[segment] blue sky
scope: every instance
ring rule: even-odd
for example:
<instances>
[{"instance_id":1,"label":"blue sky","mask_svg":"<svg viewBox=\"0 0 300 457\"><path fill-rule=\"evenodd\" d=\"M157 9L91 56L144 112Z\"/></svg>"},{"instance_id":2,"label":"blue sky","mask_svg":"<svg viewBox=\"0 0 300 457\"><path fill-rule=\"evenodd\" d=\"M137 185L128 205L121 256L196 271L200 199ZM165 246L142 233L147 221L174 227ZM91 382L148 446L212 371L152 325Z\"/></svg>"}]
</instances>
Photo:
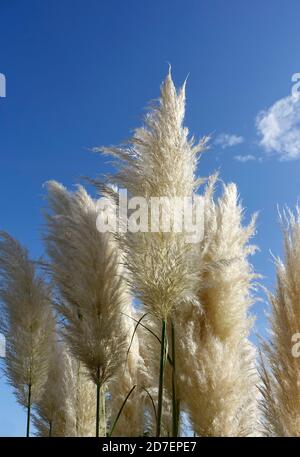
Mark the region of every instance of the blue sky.
<instances>
[{"instance_id":1,"label":"blue sky","mask_svg":"<svg viewBox=\"0 0 300 457\"><path fill-rule=\"evenodd\" d=\"M277 205L295 205L299 196L300 152L300 109L298 99L291 97L292 75L300 71L299 45L300 41L300 5L298 1L262 0L164 0L59 0L0 0L0 73L6 74L7 96L0 99L0 228L8 231L28 247L34 257L43 253L39 235L42 226L43 182L53 178L71 187L83 176L95 176L110 169L102 158L87 151L89 147L115 144L129 137L133 129L139 125L148 101L158 96L159 86L167 71L167 63L171 62L175 84L180 85L188 74L186 123L197 139L206 134L212 134L211 149L203 155L199 167L199 175L206 176L218 169L224 181L237 183L246 211L246 221L254 210L260 212L255 241L261 251L252 259L257 271L265 276L264 285L273 287L274 273L269 252L281 254L280 232L277 221ZM23 435L25 430L25 416L2 377L0 381L0 435ZM253 311L258 315L256 329L264 334L263 303L254 305Z\"/></svg>"}]
</instances>

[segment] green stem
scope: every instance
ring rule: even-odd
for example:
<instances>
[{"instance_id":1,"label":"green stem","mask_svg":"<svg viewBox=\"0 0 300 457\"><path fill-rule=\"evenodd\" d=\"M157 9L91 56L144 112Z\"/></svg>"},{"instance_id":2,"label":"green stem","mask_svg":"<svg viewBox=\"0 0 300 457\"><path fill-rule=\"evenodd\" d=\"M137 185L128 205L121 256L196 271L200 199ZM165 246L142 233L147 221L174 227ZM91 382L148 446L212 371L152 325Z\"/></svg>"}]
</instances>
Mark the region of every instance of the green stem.
<instances>
[{"instance_id":1,"label":"green stem","mask_svg":"<svg viewBox=\"0 0 300 457\"><path fill-rule=\"evenodd\" d=\"M172 354L172 359L173 363L172 368L172 431L173 437L177 437L178 435L179 421L179 403L177 399L177 390L176 367L176 345L175 330L173 321L171 321L171 332Z\"/></svg>"},{"instance_id":2,"label":"green stem","mask_svg":"<svg viewBox=\"0 0 300 457\"><path fill-rule=\"evenodd\" d=\"M161 339L148 327L142 324L141 321L142 319L146 314L140 319L138 320L130 316L125 313L120 313L131 319L141 326L141 327L145 329L156 338L159 343L161 344ZM172 365L172 360L168 353L167 355L167 358L170 364ZM149 314L148 312L147 314Z\"/></svg>"},{"instance_id":3,"label":"green stem","mask_svg":"<svg viewBox=\"0 0 300 457\"><path fill-rule=\"evenodd\" d=\"M167 336L166 329L167 327L166 320L162 319L162 327L161 346L160 363L159 384L158 397L157 420L157 425L156 436L160 438L161 430L162 415L163 403L163 398L164 378L165 364L167 348Z\"/></svg>"},{"instance_id":4,"label":"green stem","mask_svg":"<svg viewBox=\"0 0 300 457\"><path fill-rule=\"evenodd\" d=\"M155 423L157 423L157 414L155 404L152 396L149 392L145 387L141 386L141 389L145 391L150 399L152 405L155 418Z\"/></svg>"},{"instance_id":5,"label":"green stem","mask_svg":"<svg viewBox=\"0 0 300 457\"><path fill-rule=\"evenodd\" d=\"M107 432L106 431L106 414L105 395L105 386L102 386L100 390L100 423L99 423L101 435L105 437Z\"/></svg>"},{"instance_id":6,"label":"green stem","mask_svg":"<svg viewBox=\"0 0 300 457\"><path fill-rule=\"evenodd\" d=\"M97 383L97 397L96 402L97 400L96 407L96 437L99 437L99 431L100 413L100 394L101 386L99 381ZM98 378L99 379L99 375Z\"/></svg>"},{"instance_id":7,"label":"green stem","mask_svg":"<svg viewBox=\"0 0 300 457\"><path fill-rule=\"evenodd\" d=\"M108 436L111 437L117 424L122 412L124 407L125 407L127 401L132 393L136 387L136 385L134 385L128 393L125 398L123 402L115 420L113 424L110 433L109 432Z\"/></svg>"},{"instance_id":8,"label":"green stem","mask_svg":"<svg viewBox=\"0 0 300 457\"><path fill-rule=\"evenodd\" d=\"M27 426L26 437L29 437L30 431L30 425L31 407L31 384L29 384L28 387L28 395L27 412Z\"/></svg>"}]
</instances>

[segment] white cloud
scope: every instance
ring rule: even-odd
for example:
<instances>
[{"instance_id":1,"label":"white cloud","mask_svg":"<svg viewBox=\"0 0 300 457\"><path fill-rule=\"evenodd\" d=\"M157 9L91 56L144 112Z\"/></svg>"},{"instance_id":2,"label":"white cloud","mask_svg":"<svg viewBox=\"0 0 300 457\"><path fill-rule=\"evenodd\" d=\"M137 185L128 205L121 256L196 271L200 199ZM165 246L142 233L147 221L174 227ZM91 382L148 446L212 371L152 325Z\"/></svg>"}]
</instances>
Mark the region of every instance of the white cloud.
<instances>
[{"instance_id":1,"label":"white cloud","mask_svg":"<svg viewBox=\"0 0 300 457\"><path fill-rule=\"evenodd\" d=\"M234 159L237 161L244 163L250 161L252 161L256 160L255 156L254 156L250 154L246 155L238 155L234 156Z\"/></svg>"},{"instance_id":2,"label":"white cloud","mask_svg":"<svg viewBox=\"0 0 300 457\"><path fill-rule=\"evenodd\" d=\"M280 161L300 159L300 98L298 94L294 94L278 100L270 107L266 110L260 112L256 119L256 125L260 139L260 145L264 148L267 153L277 155Z\"/></svg>"},{"instance_id":3,"label":"white cloud","mask_svg":"<svg viewBox=\"0 0 300 457\"><path fill-rule=\"evenodd\" d=\"M236 134L220 133L222 134L218 135L215 141L215 144L220 145L223 149L237 145L243 143L244 139L242 136L234 135Z\"/></svg>"}]
</instances>

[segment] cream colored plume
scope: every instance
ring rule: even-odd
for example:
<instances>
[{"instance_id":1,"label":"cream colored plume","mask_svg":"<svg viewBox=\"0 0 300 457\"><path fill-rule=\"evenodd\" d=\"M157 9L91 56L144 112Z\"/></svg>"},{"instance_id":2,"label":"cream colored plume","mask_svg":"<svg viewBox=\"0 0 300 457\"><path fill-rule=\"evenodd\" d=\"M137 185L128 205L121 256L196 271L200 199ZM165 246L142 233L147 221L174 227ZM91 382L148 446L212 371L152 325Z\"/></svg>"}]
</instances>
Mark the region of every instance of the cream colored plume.
<instances>
[{"instance_id":1,"label":"cream colored plume","mask_svg":"<svg viewBox=\"0 0 300 457\"><path fill-rule=\"evenodd\" d=\"M199 286L199 300L202 307L188 304L176 313L177 352L180 369L179 392L180 400L188 413L194 430L200 436L247 436L255 433L256 409L256 388L255 351L249 340L249 333L252 321L248 314L249 308L253 300L251 292L255 275L247 257L256 250L248 242L254 231L255 217L247 227L242 226L242 208L239 203L235 185L231 184L223 187L223 194L217 202L214 201L214 188L216 177L211 177L204 196L205 203L204 220L204 237L198 248L198 259L200 267Z\"/></svg>"},{"instance_id":2,"label":"cream colored plume","mask_svg":"<svg viewBox=\"0 0 300 457\"><path fill-rule=\"evenodd\" d=\"M72 384L73 378L67 352L63 344L54 340L51 346L51 353L49 356L49 367L47 380L44 393L35 405L34 423L38 436L50 437L58 437L73 436L74 432L72 425L73 420L72 409Z\"/></svg>"},{"instance_id":3,"label":"cream colored plume","mask_svg":"<svg viewBox=\"0 0 300 457\"><path fill-rule=\"evenodd\" d=\"M162 86L159 102L153 106L145 117L144 126L136 130L128 147L103 148L104 152L118 159L119 173L109 177L112 183L128 191L128 197L144 197L150 211L152 207L151 197L184 197L188 198L192 196L200 181L195 178L198 155L205 145L205 139L195 146L192 138L188 139L188 129L183 126L185 110L185 84L177 94L170 72ZM120 236L122 246L127 255L125 261L131 276L131 285L135 294L141 301L146 310L165 320L172 310L187 300L196 300L195 291L196 276L192 263L192 245L186 242L184 229L178 234L171 222L170 231L164 232L161 224L156 233L150 232L151 224L148 223L148 233L128 231ZM118 202L118 194L108 187L104 190ZM172 215L172 204L166 204L166 213ZM102 192L104 186L98 183Z\"/></svg>"},{"instance_id":4,"label":"cream colored plume","mask_svg":"<svg viewBox=\"0 0 300 457\"><path fill-rule=\"evenodd\" d=\"M0 273L1 325L0 329L6 339L5 371L9 382L14 389L17 398L20 404L28 408L40 399L44 389L48 370L49 353L55 327L51 307L51 295L50 290L43 278L37 275L35 264L29 259L27 251L13 238L5 232L0 232Z\"/></svg>"},{"instance_id":5,"label":"cream colored plume","mask_svg":"<svg viewBox=\"0 0 300 457\"><path fill-rule=\"evenodd\" d=\"M69 416L70 422L68 428L70 430L71 436L84 437L91 437L95 435L95 410L96 394L94 384L94 382L90 380L88 371L84 367L82 363L76 360L68 353L68 371L70 374L70 412ZM106 429L105 415L101 414L100 419L100 424L99 428L100 432L100 436L105 436L105 427Z\"/></svg>"},{"instance_id":6,"label":"cream colored plume","mask_svg":"<svg viewBox=\"0 0 300 457\"><path fill-rule=\"evenodd\" d=\"M47 217L48 233L46 237L47 252L51 260L50 268L62 299L58 306L59 313L64 317L63 326L63 333L72 355L82 363L87 370L90 378L96 385L104 386L115 377L119 373L121 377L126 357L126 353L134 327L130 319L131 313L131 300L127 290L125 271L122 265L122 254L111 234L98 232L96 224L99 213L98 203L88 196L85 190L81 187L74 193L70 193L62 185L51 181L48 185L50 211Z\"/></svg>"},{"instance_id":7,"label":"cream colored plume","mask_svg":"<svg viewBox=\"0 0 300 457\"><path fill-rule=\"evenodd\" d=\"M264 417L263 422L264 434L270 436L289 436L300 437L300 354L299 350L300 324L300 210L297 206L295 214L289 211L282 218L282 224L284 239L284 262L277 258L275 262L276 268L277 282L275 292L268 295L271 305L271 313L270 317L271 331L270 339L263 344L263 362L261 371L263 384L261 390L263 398L261 403L261 407Z\"/></svg>"},{"instance_id":8,"label":"cream colored plume","mask_svg":"<svg viewBox=\"0 0 300 457\"><path fill-rule=\"evenodd\" d=\"M110 234L97 231L96 222L98 214L97 203L89 197L85 190L81 187L74 193L69 193L62 185L52 181L48 185L48 195L50 212L47 218L48 233L46 237L46 244L51 263L50 267L62 298L62 302L57 306L64 319L64 334L73 356L82 362L88 370L91 379L97 384L100 380L101 385L109 380L116 372L125 355L126 330L123 324L124 318L122 314L130 309L130 301L126 289L125 279L122 275L119 252Z\"/></svg>"}]
</instances>

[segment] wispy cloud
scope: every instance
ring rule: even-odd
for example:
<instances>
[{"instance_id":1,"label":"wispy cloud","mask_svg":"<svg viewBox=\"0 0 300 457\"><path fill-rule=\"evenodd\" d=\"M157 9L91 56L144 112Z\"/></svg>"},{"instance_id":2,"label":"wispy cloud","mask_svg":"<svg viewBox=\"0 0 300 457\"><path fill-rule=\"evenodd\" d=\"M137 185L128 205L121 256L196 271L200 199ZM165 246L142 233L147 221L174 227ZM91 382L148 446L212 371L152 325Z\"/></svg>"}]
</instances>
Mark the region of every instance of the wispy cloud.
<instances>
[{"instance_id":1,"label":"wispy cloud","mask_svg":"<svg viewBox=\"0 0 300 457\"><path fill-rule=\"evenodd\" d=\"M256 160L255 156L254 156L250 154L246 155L238 155L234 156L234 159L237 161L244 163L250 161L252 161Z\"/></svg>"},{"instance_id":2,"label":"wispy cloud","mask_svg":"<svg viewBox=\"0 0 300 457\"><path fill-rule=\"evenodd\" d=\"M215 144L220 145L222 148L223 149L237 145L243 143L244 139L242 136L234 135L236 134L220 133L215 140Z\"/></svg>"},{"instance_id":3,"label":"wispy cloud","mask_svg":"<svg viewBox=\"0 0 300 457\"><path fill-rule=\"evenodd\" d=\"M281 161L286 160L293 160L300 159L300 97L294 94L280 99L267 109L260 112L256 119L256 125L258 133L260 137L260 144L267 153L276 155Z\"/></svg>"}]
</instances>

